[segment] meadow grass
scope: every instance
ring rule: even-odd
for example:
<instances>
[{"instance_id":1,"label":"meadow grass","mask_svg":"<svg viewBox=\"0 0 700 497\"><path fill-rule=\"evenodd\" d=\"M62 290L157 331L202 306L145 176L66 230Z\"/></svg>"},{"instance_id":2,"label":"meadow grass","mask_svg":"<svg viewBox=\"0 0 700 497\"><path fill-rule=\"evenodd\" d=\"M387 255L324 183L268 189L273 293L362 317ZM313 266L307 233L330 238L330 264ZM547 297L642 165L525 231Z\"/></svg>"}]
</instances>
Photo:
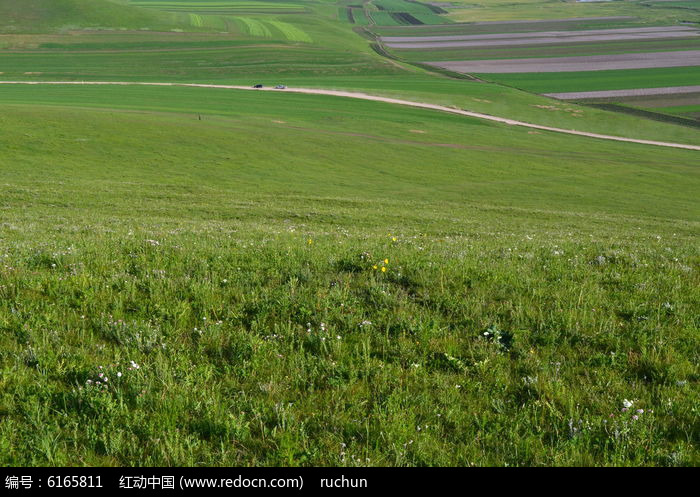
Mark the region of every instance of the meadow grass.
<instances>
[{"instance_id":1,"label":"meadow grass","mask_svg":"<svg viewBox=\"0 0 700 497\"><path fill-rule=\"evenodd\" d=\"M200 112L197 90L125 89L119 106L106 104L110 89L84 88L75 103L56 87L53 105L27 105L1 96L0 269L0 463L15 465L697 465L698 422L698 218L696 153L546 134L535 140L524 130L417 109L317 96L229 92L230 104ZM211 103L220 100L216 90L203 90Z\"/></svg>"},{"instance_id":2,"label":"meadow grass","mask_svg":"<svg viewBox=\"0 0 700 497\"><path fill-rule=\"evenodd\" d=\"M549 73L489 74L482 77L492 80L515 86L522 89L539 93L554 92L588 91L679 86L693 85L697 83L700 76L700 67L679 67L673 68L638 69Z\"/></svg>"},{"instance_id":3,"label":"meadow grass","mask_svg":"<svg viewBox=\"0 0 700 497\"><path fill-rule=\"evenodd\" d=\"M402 14L409 13L411 17L417 21L416 25L437 25L448 24L452 22L448 17L436 14L424 3L401 0L377 0L366 4L366 5L372 20L372 25L381 26L388 26L409 25L416 21L402 19L398 16L392 16L396 13Z\"/></svg>"},{"instance_id":4,"label":"meadow grass","mask_svg":"<svg viewBox=\"0 0 700 497\"><path fill-rule=\"evenodd\" d=\"M80 28L96 28L163 29L178 28L175 18L170 14L162 12L145 10L107 0L24 0L20 2L9 0L1 0L0 5L0 32L19 33L39 33Z\"/></svg>"},{"instance_id":5,"label":"meadow grass","mask_svg":"<svg viewBox=\"0 0 700 497\"><path fill-rule=\"evenodd\" d=\"M24 66L42 67L46 72L25 74L19 71L2 75L6 80L36 80L159 81L204 82L246 85L261 83L268 85L283 83L290 86L360 91L372 94L447 105L498 116L503 116L544 125L630 137L693 144L700 144L700 137L696 131L687 127L656 122L558 101L499 85L435 77L420 70L407 70L378 59L349 54L341 60L312 46L299 47L289 53L279 50L276 44L267 42L253 46L237 46L228 50L214 50L206 56L206 50L193 51L189 56L186 49L178 53L120 53L64 54L11 54L7 58ZM8 101L58 103L80 103L82 91L100 91L102 105L109 106L124 95L127 101L142 89L117 87L102 91L93 87L68 87L57 92L45 87L17 87L2 85L1 89ZM223 90L213 93L214 99L205 98L206 93L192 92L184 104L177 101L165 104L176 108L182 105L194 111L220 108L229 105L230 91ZM210 77L196 79L196 60L208 60L221 64L221 68L206 67L200 71ZM139 75L129 71L119 61L142 60L138 67ZM82 77L71 76L62 61L75 68L80 63L90 64L81 68ZM315 58L316 65L301 66L301 52ZM176 64L187 59L191 59L191 66ZM168 89L164 95L177 93L177 89Z\"/></svg>"},{"instance_id":6,"label":"meadow grass","mask_svg":"<svg viewBox=\"0 0 700 497\"><path fill-rule=\"evenodd\" d=\"M325 466L610 465L694 466L698 464L700 254L697 152L552 134L421 109L326 96L176 87L0 85L0 465L42 465L321 465ZM94 27L85 2L77 9L50 10L40 23L14 13L14 33L44 31L0 37L0 79L174 81L277 84L346 89L457 106L544 124L650 139L697 143L697 131L552 101L504 86L444 78L379 56L337 16L337 4L308 2L309 15L245 15L266 27L285 22L309 36L310 44L281 24L267 38L255 38L227 16L201 15L202 27L191 26L188 11L163 15L164 28L197 31L185 33L61 31L60 26ZM130 14L161 16L156 11L115 4ZM226 23L227 34L211 32L214 18ZM130 28L157 26L144 17ZM109 27L128 27L115 13Z\"/></svg>"},{"instance_id":7,"label":"meadow grass","mask_svg":"<svg viewBox=\"0 0 700 497\"><path fill-rule=\"evenodd\" d=\"M145 0L132 0L128 3L135 6L146 7L168 11L192 11L204 13L208 12L219 13L234 13L242 11L248 12L283 11L298 11L305 12L302 5L289 2L269 2L247 1L236 1L204 2L187 0L185 1L166 1L168 2Z\"/></svg>"}]
</instances>

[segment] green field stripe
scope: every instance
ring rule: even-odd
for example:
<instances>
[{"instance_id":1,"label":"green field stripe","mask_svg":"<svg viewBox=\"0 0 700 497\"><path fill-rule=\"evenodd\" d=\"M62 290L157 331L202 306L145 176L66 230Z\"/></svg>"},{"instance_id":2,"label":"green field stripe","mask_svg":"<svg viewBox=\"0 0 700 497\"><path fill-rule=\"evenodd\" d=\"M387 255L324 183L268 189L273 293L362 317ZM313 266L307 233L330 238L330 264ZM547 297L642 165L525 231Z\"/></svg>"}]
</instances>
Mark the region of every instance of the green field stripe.
<instances>
[{"instance_id":1,"label":"green field stripe","mask_svg":"<svg viewBox=\"0 0 700 497\"><path fill-rule=\"evenodd\" d=\"M275 21L271 20L266 22L273 26L283 33L286 38L291 41L296 41L300 42L311 43L312 41L311 37L307 33L293 25L292 24L280 21Z\"/></svg>"},{"instance_id":2,"label":"green field stripe","mask_svg":"<svg viewBox=\"0 0 700 497\"><path fill-rule=\"evenodd\" d=\"M485 79L505 83L512 86L537 93L544 93L590 91L646 88L696 85L700 79L700 67L682 67L676 68L642 69L597 71L554 73L487 74L479 74Z\"/></svg>"},{"instance_id":3,"label":"green field stripe","mask_svg":"<svg viewBox=\"0 0 700 497\"><path fill-rule=\"evenodd\" d=\"M696 105L686 105L678 106L662 107L654 108L655 111L665 112L675 114L697 114L700 118L700 104Z\"/></svg>"},{"instance_id":4,"label":"green field stripe","mask_svg":"<svg viewBox=\"0 0 700 497\"><path fill-rule=\"evenodd\" d=\"M242 17L237 17L236 20L243 24L244 28L244 32L252 36L256 37L260 37L271 38L272 34L269 28L261 21L257 19Z\"/></svg>"},{"instance_id":5,"label":"green field stripe","mask_svg":"<svg viewBox=\"0 0 700 497\"><path fill-rule=\"evenodd\" d=\"M402 25L397 20L392 17L389 12L383 11L370 11L369 14L374 24L382 26L390 25Z\"/></svg>"},{"instance_id":6,"label":"green field stripe","mask_svg":"<svg viewBox=\"0 0 700 497\"><path fill-rule=\"evenodd\" d=\"M360 26L366 26L370 24L370 20L365 13L364 9L358 8L352 8L352 13L356 24Z\"/></svg>"},{"instance_id":7,"label":"green field stripe","mask_svg":"<svg viewBox=\"0 0 700 497\"><path fill-rule=\"evenodd\" d=\"M134 5L145 6L170 7L191 8L199 9L209 7L227 7L234 8L250 6L256 6L282 8L289 6L297 8L302 6L298 4L285 3L255 2L201 2L195 3L173 2L150 2L133 2Z\"/></svg>"},{"instance_id":8,"label":"green field stripe","mask_svg":"<svg viewBox=\"0 0 700 497\"><path fill-rule=\"evenodd\" d=\"M203 22L202 16L199 15L194 13L190 13L189 15L190 23L192 26L197 27L202 27L204 23Z\"/></svg>"},{"instance_id":9,"label":"green field stripe","mask_svg":"<svg viewBox=\"0 0 700 497\"><path fill-rule=\"evenodd\" d=\"M60 465L204 467L467 466L693 466L696 462L698 351L698 234L700 173L695 152L605 142L484 123L454 115L375 102L288 93L163 87L9 85L0 91L2 132L0 136L0 357L3 370L0 403L0 464L21 467ZM469 98L493 86L444 80ZM410 75L385 79L388 89L412 84ZM493 93L508 107L515 92L497 87ZM588 115L597 111L553 102L560 114L576 108ZM440 87L440 78L424 78L425 87ZM651 132L669 127L655 122Z\"/></svg>"},{"instance_id":10,"label":"green field stripe","mask_svg":"<svg viewBox=\"0 0 700 497\"><path fill-rule=\"evenodd\" d=\"M407 60L416 61L449 61L507 59L536 57L538 58L597 55L633 53L642 53L658 51L680 51L694 49L700 46L700 37L676 40L670 40L610 43L591 43L554 46L533 46L498 48L486 48L416 49L404 49L390 48L389 50Z\"/></svg>"},{"instance_id":11,"label":"green field stripe","mask_svg":"<svg viewBox=\"0 0 700 497\"><path fill-rule=\"evenodd\" d=\"M443 16L430 12L422 12L418 13L410 13L415 17L426 25L441 25L448 24L453 22L447 17Z\"/></svg>"}]
</instances>

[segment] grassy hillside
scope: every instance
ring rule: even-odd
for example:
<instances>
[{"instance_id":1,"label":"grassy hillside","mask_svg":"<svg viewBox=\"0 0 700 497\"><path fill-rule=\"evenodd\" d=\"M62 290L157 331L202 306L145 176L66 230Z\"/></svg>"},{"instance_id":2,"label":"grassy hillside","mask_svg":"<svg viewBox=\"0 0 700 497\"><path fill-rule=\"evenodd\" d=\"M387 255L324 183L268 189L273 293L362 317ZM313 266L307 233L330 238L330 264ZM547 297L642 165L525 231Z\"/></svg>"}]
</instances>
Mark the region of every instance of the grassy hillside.
<instances>
[{"instance_id":1,"label":"grassy hillside","mask_svg":"<svg viewBox=\"0 0 700 497\"><path fill-rule=\"evenodd\" d=\"M350 195L354 189L382 194L381 177L405 174L416 189L408 191L414 199L429 199L438 191L444 200L495 203L544 209L555 197L560 210L641 213L692 220L695 170L692 151L670 150L629 145L625 154L609 142L534 132L526 129L498 126L479 120L351 99L294 94L245 92L221 89L94 86L34 87L18 85L3 87L2 101L9 110L15 106L29 103L67 107L93 107L110 110L141 110L183 113L189 116L211 114L216 119L235 119L238 124L228 139L241 144L279 141L276 151L261 149L262 156L254 161L260 168L239 170L236 174L236 190L248 184L260 192L259 175L267 176L269 185L288 190L296 183L297 167L288 167L289 161L308 167L315 164L320 168L336 155L337 166L321 178L303 180L309 184L334 180L343 195ZM429 185L421 185L422 171L402 170L403 164L430 164L435 177ZM667 160L661 170L645 175L638 170L640 164L651 164L645 157L651 153L653 161ZM18 179L36 169L39 163L24 156L21 168L7 174L18 174ZM308 139L309 148L298 148L296 139L290 139L290 149L283 148L281 141L288 133ZM74 157L66 150L71 159L65 164L102 163L100 157ZM144 139L140 151L164 154L168 150ZM72 147L90 153L100 151L82 143L78 135ZM627 186L636 194L618 198L614 193ZM424 143L425 156L410 156L419 153L408 146ZM354 146L344 146L342 155L334 141L354 141ZM501 195L502 183L521 186L510 189L507 197ZM169 176L165 170L155 170L154 180ZM481 179L492 175L496 179L492 186ZM677 175L667 176L676 166L684 169ZM52 152L43 149L36 156L38 160ZM551 167L561 172L561 179L551 175ZM457 171L469 173L462 183ZM249 156L256 149L252 146L243 152ZM183 156L184 164L198 156ZM615 165L613 172L608 165L610 155ZM393 173L385 171L386 167L397 168ZM13 128L6 124L7 132L14 134ZM132 146L141 138L136 133ZM373 152L368 148L376 144L378 148ZM325 138L333 140L333 145L324 142ZM578 176L590 178L582 182ZM585 151L592 144L595 150Z\"/></svg>"},{"instance_id":2,"label":"grassy hillside","mask_svg":"<svg viewBox=\"0 0 700 497\"><path fill-rule=\"evenodd\" d=\"M433 111L337 97L205 88L2 84L0 96L0 465L402 465L697 465L700 344L697 304L700 299L700 175L697 152L549 133ZM191 0L119 2L65 0L0 2L0 80L173 81L304 86L355 90L453 106L552 126L666 141L700 143L698 130L559 102L497 84L445 77L382 56L372 50L367 33L355 32L333 2L294 1L272 14L263 2L222 2L223 8Z\"/></svg>"},{"instance_id":3,"label":"grassy hillside","mask_svg":"<svg viewBox=\"0 0 700 497\"><path fill-rule=\"evenodd\" d=\"M531 20L608 16L630 16L651 24L668 24L683 20L691 22L700 22L700 8L696 1L681 2L681 5L663 0L658 0L595 2L553 2L549 0L490 0L486 1L459 0L452 2L455 7L449 9L451 19L459 22Z\"/></svg>"},{"instance_id":4,"label":"grassy hillside","mask_svg":"<svg viewBox=\"0 0 700 497\"><path fill-rule=\"evenodd\" d=\"M697 464L698 313L699 263L696 153L540 133L417 109L328 97L180 88L6 87L2 92L0 222L0 464L177 465L386 465Z\"/></svg>"},{"instance_id":5,"label":"grassy hillside","mask_svg":"<svg viewBox=\"0 0 700 497\"><path fill-rule=\"evenodd\" d=\"M371 41L353 32L351 24L337 18L338 6L328 3L296 2L307 10L302 14L231 13L229 7L224 14L195 14L209 20L198 27L191 24L188 12L174 12L183 28L179 31L73 31L69 33L16 34L0 36L0 80L155 81L208 82L250 85L257 83L355 90L461 107L465 109L547 125L638 138L696 144L700 142L700 136L695 129L555 101L501 85L450 78L380 56L370 48ZM507 83L536 89L544 86L537 76L527 80L515 78L496 78ZM587 86L594 83L580 78L570 84ZM167 15L171 13L150 8L140 11ZM675 84L689 79L676 71ZM641 79L650 77L647 70Z\"/></svg>"},{"instance_id":6,"label":"grassy hillside","mask_svg":"<svg viewBox=\"0 0 700 497\"><path fill-rule=\"evenodd\" d=\"M11 33L37 33L50 31L85 28L126 28L130 29L174 27L172 16L155 11L150 11L110 0L0 0L0 32Z\"/></svg>"}]
</instances>

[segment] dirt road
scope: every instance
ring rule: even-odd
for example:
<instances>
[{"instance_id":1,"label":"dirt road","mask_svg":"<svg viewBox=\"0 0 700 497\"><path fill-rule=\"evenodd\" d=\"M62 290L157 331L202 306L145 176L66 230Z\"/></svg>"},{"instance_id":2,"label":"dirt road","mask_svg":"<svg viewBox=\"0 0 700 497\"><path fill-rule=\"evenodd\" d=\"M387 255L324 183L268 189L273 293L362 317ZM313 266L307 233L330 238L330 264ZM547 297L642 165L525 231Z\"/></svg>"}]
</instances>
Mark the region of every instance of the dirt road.
<instances>
[{"instance_id":1,"label":"dirt road","mask_svg":"<svg viewBox=\"0 0 700 497\"><path fill-rule=\"evenodd\" d=\"M48 85L102 85L125 86L170 86L227 89L238 90L287 92L353 98L427 109L461 115L511 125L546 131L606 140L700 151L700 145L693 145L638 139L621 137L539 125L502 117L494 116L440 105L372 95L358 92L305 88L289 88L282 90L278 90L271 88L256 89L246 86L186 83L132 82L77 82L23 81L0 81L1 84Z\"/></svg>"}]
</instances>

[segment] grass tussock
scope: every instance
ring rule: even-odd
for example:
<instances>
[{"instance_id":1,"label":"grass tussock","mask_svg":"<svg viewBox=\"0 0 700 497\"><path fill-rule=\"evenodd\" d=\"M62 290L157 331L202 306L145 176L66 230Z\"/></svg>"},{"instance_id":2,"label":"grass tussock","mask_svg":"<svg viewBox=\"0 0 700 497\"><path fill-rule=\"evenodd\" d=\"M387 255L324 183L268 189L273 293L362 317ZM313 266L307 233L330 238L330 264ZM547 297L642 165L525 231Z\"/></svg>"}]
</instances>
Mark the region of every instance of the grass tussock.
<instances>
[{"instance_id":1,"label":"grass tussock","mask_svg":"<svg viewBox=\"0 0 700 497\"><path fill-rule=\"evenodd\" d=\"M686 239L599 239L564 233L530 234L477 232L467 235L435 236L414 231L392 232L332 229L286 224L267 229L238 231L214 225L203 231L152 227L148 230L72 227L75 232L49 239L12 244L3 236L0 253L0 333L3 392L0 402L3 464L272 465L466 465L615 464L683 465L696 463L698 355L696 306L698 299L698 249Z\"/></svg>"}]
</instances>

